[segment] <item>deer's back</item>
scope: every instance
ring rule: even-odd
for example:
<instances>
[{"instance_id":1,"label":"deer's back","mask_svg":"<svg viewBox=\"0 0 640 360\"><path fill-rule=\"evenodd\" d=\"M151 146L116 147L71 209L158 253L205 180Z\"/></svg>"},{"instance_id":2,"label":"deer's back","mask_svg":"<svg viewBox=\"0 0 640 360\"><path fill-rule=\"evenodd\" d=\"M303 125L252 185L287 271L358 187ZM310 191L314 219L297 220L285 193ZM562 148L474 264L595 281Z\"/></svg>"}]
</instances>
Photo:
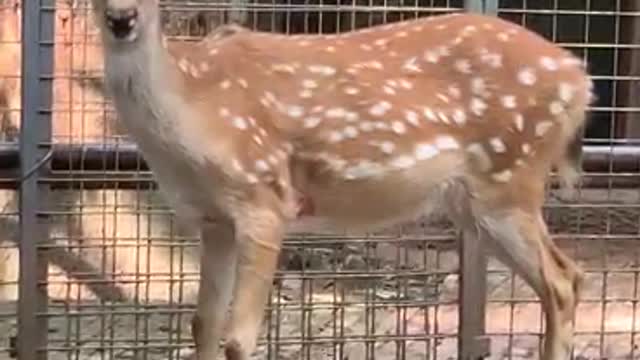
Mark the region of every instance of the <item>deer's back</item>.
<instances>
[{"instance_id":1,"label":"deer's back","mask_svg":"<svg viewBox=\"0 0 640 360\"><path fill-rule=\"evenodd\" d=\"M384 210L372 211L378 216L417 207L443 184L456 178L472 177L491 183L502 184L510 182L519 169L545 169L558 159L562 148L582 121L580 115L589 101L590 82L580 62L569 53L530 31L500 19L476 15L455 15L397 23L335 36L287 36L238 31L221 40L202 43L191 54L178 59L195 98L208 100L200 103L233 137L236 157L243 171L252 174L283 174L283 161L292 173L294 186L317 201L319 213L347 215L362 210L359 201L383 203Z\"/></svg>"}]
</instances>

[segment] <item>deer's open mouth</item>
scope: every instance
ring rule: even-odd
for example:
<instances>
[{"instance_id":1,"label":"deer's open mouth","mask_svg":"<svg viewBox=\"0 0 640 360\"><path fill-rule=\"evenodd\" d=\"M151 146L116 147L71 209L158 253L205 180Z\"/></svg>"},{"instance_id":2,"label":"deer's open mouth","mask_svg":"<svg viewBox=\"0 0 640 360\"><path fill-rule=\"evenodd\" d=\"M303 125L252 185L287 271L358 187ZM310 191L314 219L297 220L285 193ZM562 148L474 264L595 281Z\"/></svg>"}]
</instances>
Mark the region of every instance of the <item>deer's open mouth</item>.
<instances>
[{"instance_id":1,"label":"deer's open mouth","mask_svg":"<svg viewBox=\"0 0 640 360\"><path fill-rule=\"evenodd\" d=\"M136 34L136 27L138 20L138 14L137 9L133 8L134 9L120 10L107 10L105 14L106 24L116 39L123 40L128 40L130 41L135 40Z\"/></svg>"}]
</instances>

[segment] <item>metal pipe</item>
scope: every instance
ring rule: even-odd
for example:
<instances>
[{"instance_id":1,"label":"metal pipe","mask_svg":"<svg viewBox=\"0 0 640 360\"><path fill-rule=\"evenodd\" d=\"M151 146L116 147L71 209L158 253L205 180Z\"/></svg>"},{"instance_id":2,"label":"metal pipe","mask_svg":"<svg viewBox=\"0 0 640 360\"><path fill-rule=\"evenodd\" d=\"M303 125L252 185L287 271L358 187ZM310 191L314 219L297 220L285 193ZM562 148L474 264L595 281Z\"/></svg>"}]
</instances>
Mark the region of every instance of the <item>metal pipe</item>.
<instances>
[{"instance_id":1,"label":"metal pipe","mask_svg":"<svg viewBox=\"0 0 640 360\"><path fill-rule=\"evenodd\" d=\"M42 174L40 181L48 184L54 189L72 188L81 189L107 189L111 188L130 189L151 189L156 187L151 173L136 145L131 143L105 144L53 144L49 171ZM587 145L583 147L584 153L583 169L585 174L582 180L583 186L599 188L615 186L625 188L640 186L640 145ZM18 143L2 143L0 147L0 189L16 189L19 182L20 149Z\"/></svg>"},{"instance_id":2,"label":"metal pipe","mask_svg":"<svg viewBox=\"0 0 640 360\"><path fill-rule=\"evenodd\" d=\"M22 122L19 147L13 150L6 164L11 165L18 165L21 181L15 185L20 188L19 197L19 257L17 358L23 360L47 360L48 318L38 315L47 311L48 297L47 287L39 285L47 279L48 262L45 255L38 250L38 246L46 242L49 234L47 223L40 218L40 211L47 208L47 187L39 181L40 173L46 171L47 163L42 164L49 151L48 147L40 145L50 141L51 136L51 112L40 110L52 108L53 80L40 74L53 74L54 49L51 45L54 40L55 14L53 10L44 10L43 5L51 1L22 1L22 39L21 116Z\"/></svg>"}]
</instances>

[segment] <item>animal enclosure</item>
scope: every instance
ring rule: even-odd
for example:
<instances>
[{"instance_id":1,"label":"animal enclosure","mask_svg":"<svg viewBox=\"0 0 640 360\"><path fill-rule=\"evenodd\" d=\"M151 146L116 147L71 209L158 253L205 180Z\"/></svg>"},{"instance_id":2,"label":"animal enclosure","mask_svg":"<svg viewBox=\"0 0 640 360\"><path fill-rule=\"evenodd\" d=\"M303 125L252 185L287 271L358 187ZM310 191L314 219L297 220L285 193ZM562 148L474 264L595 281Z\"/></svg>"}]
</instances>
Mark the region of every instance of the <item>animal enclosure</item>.
<instances>
[{"instance_id":1,"label":"animal enclosure","mask_svg":"<svg viewBox=\"0 0 640 360\"><path fill-rule=\"evenodd\" d=\"M193 349L190 320L195 308L198 273L198 238L189 228L182 228L156 191L153 179L135 145L116 124L113 110L103 91L100 44L87 1L39 0L0 0L0 116L2 135L0 146L1 221L0 244L0 354L1 358L44 359L182 359ZM629 0L460 0L244 1L175 0L163 2L165 33L187 41L200 38L223 23L237 22L249 28L281 33L336 33L401 20L464 10L489 13L523 25L571 50L587 62L598 98L590 113L592 120L585 144L584 175L575 199L550 188L545 214L555 241L586 270L586 283L576 317L574 359L640 359L640 323L636 307L640 298L640 121L639 117L640 7ZM477 242L460 238L446 218L402 224L376 233L355 235L327 234L288 234L270 299L256 359L348 360L486 358L538 359L542 321L539 303L532 290L495 260L487 260Z\"/></svg>"}]
</instances>

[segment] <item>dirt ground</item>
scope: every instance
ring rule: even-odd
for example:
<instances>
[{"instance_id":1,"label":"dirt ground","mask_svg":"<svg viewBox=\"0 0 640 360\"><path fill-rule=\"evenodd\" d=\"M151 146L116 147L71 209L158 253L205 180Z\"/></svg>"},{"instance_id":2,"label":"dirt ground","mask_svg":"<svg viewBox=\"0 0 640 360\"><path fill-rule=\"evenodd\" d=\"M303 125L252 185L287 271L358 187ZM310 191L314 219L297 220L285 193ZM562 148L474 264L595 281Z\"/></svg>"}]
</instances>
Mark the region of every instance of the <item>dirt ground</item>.
<instances>
[{"instance_id":1,"label":"dirt ground","mask_svg":"<svg viewBox=\"0 0 640 360\"><path fill-rule=\"evenodd\" d=\"M451 230L445 222L438 226L416 223L391 229L368 243L377 245L365 247L363 239L351 239L340 246L327 239L314 240L316 246L303 245L308 239L296 239L283 255L280 276L272 295L271 310L267 312L261 345L253 359L349 360L388 359L456 359L457 355L458 290L457 259ZM640 337L637 333L640 328L636 304L640 300L638 274L640 247L637 242L639 212L634 205L640 203L635 192L604 192L584 194L580 206L553 208L558 202L550 201L550 227L559 245L587 271L586 284L576 319L574 359L640 359ZM189 323L194 303L194 292L175 279L169 301L145 300L142 294L138 300L107 304L94 300L71 300L68 295L51 299L49 307L49 359L182 359L189 353L192 345ZM520 278L515 278L498 262L490 260L488 280L487 331L491 338L491 359L538 359L542 325L540 307L530 288ZM0 332L4 337L0 346L9 351L10 338L16 333L15 301L0 302ZM3 351L0 358L9 358L9 352Z\"/></svg>"}]
</instances>

